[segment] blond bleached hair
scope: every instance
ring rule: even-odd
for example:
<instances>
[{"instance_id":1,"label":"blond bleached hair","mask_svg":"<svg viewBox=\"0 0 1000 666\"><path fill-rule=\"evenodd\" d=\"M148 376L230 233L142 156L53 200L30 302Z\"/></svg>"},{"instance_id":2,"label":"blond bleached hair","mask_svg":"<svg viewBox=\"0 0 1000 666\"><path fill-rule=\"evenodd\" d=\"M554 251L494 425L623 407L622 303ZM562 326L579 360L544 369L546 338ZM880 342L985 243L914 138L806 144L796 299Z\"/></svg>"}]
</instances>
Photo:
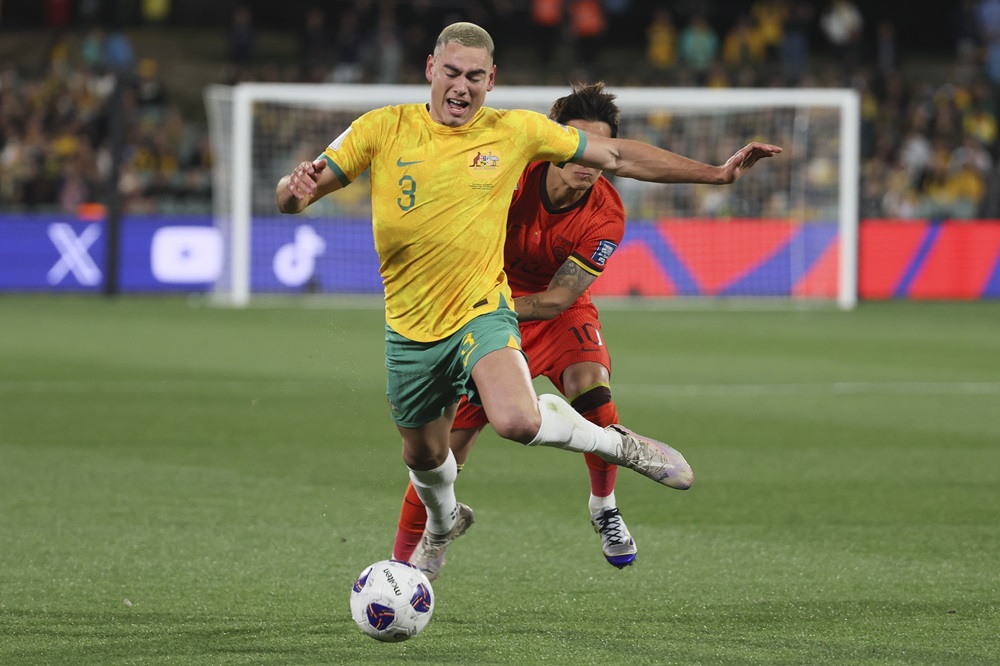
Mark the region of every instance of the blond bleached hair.
<instances>
[{"instance_id":1,"label":"blond bleached hair","mask_svg":"<svg viewBox=\"0 0 1000 666\"><path fill-rule=\"evenodd\" d=\"M447 43L454 42L466 47L486 49L491 60L494 58L494 43L492 38L486 30L475 24L468 22L456 22L444 28L437 39L434 50L436 56Z\"/></svg>"}]
</instances>

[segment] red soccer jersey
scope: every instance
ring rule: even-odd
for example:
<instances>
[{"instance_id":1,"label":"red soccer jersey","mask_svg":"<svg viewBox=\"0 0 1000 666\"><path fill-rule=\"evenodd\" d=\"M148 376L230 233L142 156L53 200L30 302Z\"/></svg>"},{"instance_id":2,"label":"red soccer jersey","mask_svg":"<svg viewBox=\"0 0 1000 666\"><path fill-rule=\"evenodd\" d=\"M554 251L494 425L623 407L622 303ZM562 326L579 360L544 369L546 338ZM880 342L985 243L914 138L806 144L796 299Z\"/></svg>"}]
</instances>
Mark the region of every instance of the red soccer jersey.
<instances>
[{"instance_id":1,"label":"red soccer jersey","mask_svg":"<svg viewBox=\"0 0 1000 666\"><path fill-rule=\"evenodd\" d=\"M537 162L530 165L521 176L508 213L508 224L505 251L505 271L514 297L546 291L552 277L567 259L571 258L585 270L595 275L600 275L613 251L617 248L624 234L625 212L620 196L608 180L601 176L582 199L565 209L555 209L545 193L544 181L550 163ZM590 303L589 289L576 303Z\"/></svg>"}]
</instances>

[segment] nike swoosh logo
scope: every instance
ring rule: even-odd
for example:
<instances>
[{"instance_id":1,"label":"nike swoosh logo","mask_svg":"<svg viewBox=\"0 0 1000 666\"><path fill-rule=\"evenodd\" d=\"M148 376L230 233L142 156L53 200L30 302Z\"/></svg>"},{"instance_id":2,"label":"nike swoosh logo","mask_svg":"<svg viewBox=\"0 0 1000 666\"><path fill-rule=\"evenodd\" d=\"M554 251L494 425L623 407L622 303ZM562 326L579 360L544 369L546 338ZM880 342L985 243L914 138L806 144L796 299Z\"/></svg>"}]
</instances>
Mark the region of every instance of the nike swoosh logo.
<instances>
[{"instance_id":1,"label":"nike swoosh logo","mask_svg":"<svg viewBox=\"0 0 1000 666\"><path fill-rule=\"evenodd\" d=\"M397 158L397 167L403 167L418 164L423 162L425 160L411 161L403 161L402 158Z\"/></svg>"}]
</instances>

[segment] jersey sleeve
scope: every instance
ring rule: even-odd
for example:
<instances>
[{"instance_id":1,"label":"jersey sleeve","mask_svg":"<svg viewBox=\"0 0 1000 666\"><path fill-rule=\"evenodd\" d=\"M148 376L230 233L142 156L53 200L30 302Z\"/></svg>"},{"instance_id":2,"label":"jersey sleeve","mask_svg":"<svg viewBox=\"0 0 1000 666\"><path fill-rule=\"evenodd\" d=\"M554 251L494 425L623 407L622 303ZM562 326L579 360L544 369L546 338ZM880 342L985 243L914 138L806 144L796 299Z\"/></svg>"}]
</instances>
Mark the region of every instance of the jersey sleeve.
<instances>
[{"instance_id":1,"label":"jersey sleeve","mask_svg":"<svg viewBox=\"0 0 1000 666\"><path fill-rule=\"evenodd\" d=\"M387 135L382 125L385 125L385 108L366 113L354 121L349 128L328 145L321 156L328 164L344 187L353 181L368 167L378 153L380 143L378 139Z\"/></svg>"},{"instance_id":2,"label":"jersey sleeve","mask_svg":"<svg viewBox=\"0 0 1000 666\"><path fill-rule=\"evenodd\" d=\"M529 162L538 161L554 162L561 165L575 160L582 156L586 145L586 136L575 128L559 124L538 112L519 110L514 117L515 122L519 129L518 136L521 150Z\"/></svg>"},{"instance_id":3,"label":"jersey sleeve","mask_svg":"<svg viewBox=\"0 0 1000 666\"><path fill-rule=\"evenodd\" d=\"M570 258L588 272L594 275L600 275L614 251L618 248L624 235L625 221L624 207L618 194L607 181L602 179L591 193L592 197L587 203L587 207L591 212L588 224L575 246Z\"/></svg>"}]
</instances>

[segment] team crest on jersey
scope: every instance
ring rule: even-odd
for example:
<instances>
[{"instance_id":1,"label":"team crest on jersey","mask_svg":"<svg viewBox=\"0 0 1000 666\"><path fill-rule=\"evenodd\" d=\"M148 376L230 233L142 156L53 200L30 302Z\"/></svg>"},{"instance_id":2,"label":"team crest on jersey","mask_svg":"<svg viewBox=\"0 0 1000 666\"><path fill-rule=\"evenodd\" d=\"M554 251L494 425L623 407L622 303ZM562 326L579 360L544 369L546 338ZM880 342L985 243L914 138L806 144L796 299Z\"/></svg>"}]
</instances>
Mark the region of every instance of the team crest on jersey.
<instances>
[{"instance_id":1,"label":"team crest on jersey","mask_svg":"<svg viewBox=\"0 0 1000 666\"><path fill-rule=\"evenodd\" d=\"M596 265L603 266L618 246L617 244L607 240L602 240L599 243L591 258L591 259Z\"/></svg>"},{"instance_id":2,"label":"team crest on jersey","mask_svg":"<svg viewBox=\"0 0 1000 666\"><path fill-rule=\"evenodd\" d=\"M486 151L478 150L467 154L467 165L470 172L475 175L490 177L500 172L501 160L501 156L493 151Z\"/></svg>"},{"instance_id":3,"label":"team crest on jersey","mask_svg":"<svg viewBox=\"0 0 1000 666\"><path fill-rule=\"evenodd\" d=\"M572 241L569 240L561 236L557 236L553 242L552 251L553 255L558 262L561 263L568 259L574 247Z\"/></svg>"}]
</instances>

